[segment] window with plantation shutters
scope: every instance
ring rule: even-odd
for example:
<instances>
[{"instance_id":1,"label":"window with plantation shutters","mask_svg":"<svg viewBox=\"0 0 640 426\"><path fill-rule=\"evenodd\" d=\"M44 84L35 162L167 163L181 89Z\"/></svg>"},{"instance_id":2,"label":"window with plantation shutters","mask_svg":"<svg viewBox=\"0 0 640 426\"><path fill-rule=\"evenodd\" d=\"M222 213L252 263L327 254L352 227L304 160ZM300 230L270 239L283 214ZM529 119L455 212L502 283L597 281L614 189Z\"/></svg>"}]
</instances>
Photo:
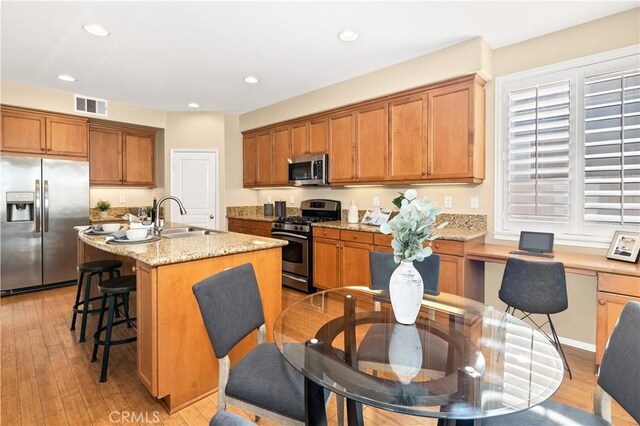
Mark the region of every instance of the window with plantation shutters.
<instances>
[{"instance_id":1,"label":"window with plantation shutters","mask_svg":"<svg viewBox=\"0 0 640 426\"><path fill-rule=\"evenodd\" d=\"M607 247L615 230L640 231L640 57L637 46L623 49L507 76L496 79L496 203L495 238L516 239L521 230L554 232L556 243Z\"/></svg>"}]
</instances>

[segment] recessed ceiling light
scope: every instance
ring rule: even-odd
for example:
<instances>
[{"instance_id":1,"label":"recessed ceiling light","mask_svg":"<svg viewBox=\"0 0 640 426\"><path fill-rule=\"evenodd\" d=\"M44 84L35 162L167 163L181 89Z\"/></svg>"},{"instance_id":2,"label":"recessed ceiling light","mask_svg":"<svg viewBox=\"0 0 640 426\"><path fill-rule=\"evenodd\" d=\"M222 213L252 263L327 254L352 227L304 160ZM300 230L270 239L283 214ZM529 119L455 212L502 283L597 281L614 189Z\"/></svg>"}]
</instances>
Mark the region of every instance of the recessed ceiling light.
<instances>
[{"instance_id":1,"label":"recessed ceiling light","mask_svg":"<svg viewBox=\"0 0 640 426\"><path fill-rule=\"evenodd\" d=\"M195 103L191 102L193 103L189 103L188 106L188 107L193 108L199 108L200 106L199 104Z\"/></svg>"},{"instance_id":2,"label":"recessed ceiling light","mask_svg":"<svg viewBox=\"0 0 640 426\"><path fill-rule=\"evenodd\" d=\"M75 82L76 80L77 79L69 75L58 75L57 78L64 81L71 82Z\"/></svg>"},{"instance_id":3,"label":"recessed ceiling light","mask_svg":"<svg viewBox=\"0 0 640 426\"><path fill-rule=\"evenodd\" d=\"M354 31L350 30L345 30L338 34L338 38L343 41L348 42L354 41L358 38L358 34Z\"/></svg>"},{"instance_id":4,"label":"recessed ceiling light","mask_svg":"<svg viewBox=\"0 0 640 426\"><path fill-rule=\"evenodd\" d=\"M259 82L259 80L257 77L253 76L248 76L244 78L244 80L245 82L251 84L255 84Z\"/></svg>"},{"instance_id":5,"label":"recessed ceiling light","mask_svg":"<svg viewBox=\"0 0 640 426\"><path fill-rule=\"evenodd\" d=\"M109 32L107 31L99 25L95 24L88 24L83 26L83 29L87 32L93 35L98 36L104 37L109 35Z\"/></svg>"}]
</instances>

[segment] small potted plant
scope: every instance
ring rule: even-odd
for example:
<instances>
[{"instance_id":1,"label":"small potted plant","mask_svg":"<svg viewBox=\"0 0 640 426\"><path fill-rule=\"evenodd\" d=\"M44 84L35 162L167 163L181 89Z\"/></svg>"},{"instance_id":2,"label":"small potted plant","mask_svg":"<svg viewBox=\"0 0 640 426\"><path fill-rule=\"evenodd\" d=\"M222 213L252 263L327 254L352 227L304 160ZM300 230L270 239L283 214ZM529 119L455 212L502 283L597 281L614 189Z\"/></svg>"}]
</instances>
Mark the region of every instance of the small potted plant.
<instances>
[{"instance_id":1,"label":"small potted plant","mask_svg":"<svg viewBox=\"0 0 640 426\"><path fill-rule=\"evenodd\" d=\"M111 206L110 202L105 200L98 200L96 205L96 209L98 210L100 219L101 218L105 218L107 217L107 213Z\"/></svg>"}]
</instances>

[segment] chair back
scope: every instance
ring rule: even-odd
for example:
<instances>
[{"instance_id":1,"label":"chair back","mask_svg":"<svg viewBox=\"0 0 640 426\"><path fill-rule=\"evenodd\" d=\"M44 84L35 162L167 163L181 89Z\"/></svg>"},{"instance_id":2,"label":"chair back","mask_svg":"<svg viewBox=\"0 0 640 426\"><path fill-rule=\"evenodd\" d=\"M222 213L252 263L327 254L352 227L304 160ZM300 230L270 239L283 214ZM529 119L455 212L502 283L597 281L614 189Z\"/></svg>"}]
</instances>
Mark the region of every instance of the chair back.
<instances>
[{"instance_id":1,"label":"chair back","mask_svg":"<svg viewBox=\"0 0 640 426\"><path fill-rule=\"evenodd\" d=\"M253 267L251 264L244 264L218 273L194 285L193 290L208 334L217 357L223 359L237 343L250 333L261 326L265 321L261 299Z\"/></svg>"},{"instance_id":2,"label":"chair back","mask_svg":"<svg viewBox=\"0 0 640 426\"><path fill-rule=\"evenodd\" d=\"M394 261L394 257L392 253L380 252L369 252L370 263L371 283L371 289L378 290L388 290L391 276L394 271L398 266ZM423 280L425 294L435 295L439 295L439 278L440 256L436 254L432 254L421 262L415 261L413 264L420 274Z\"/></svg>"},{"instance_id":3,"label":"chair back","mask_svg":"<svg viewBox=\"0 0 640 426\"><path fill-rule=\"evenodd\" d=\"M624 306L617 323L613 330L603 356L599 372L598 385L632 416L640 424L640 302L631 301Z\"/></svg>"},{"instance_id":4,"label":"chair back","mask_svg":"<svg viewBox=\"0 0 640 426\"><path fill-rule=\"evenodd\" d=\"M562 262L540 262L524 260L516 258L508 258L499 292L499 298L509 306L529 313L552 314L563 311L568 308L565 271Z\"/></svg>"}]
</instances>

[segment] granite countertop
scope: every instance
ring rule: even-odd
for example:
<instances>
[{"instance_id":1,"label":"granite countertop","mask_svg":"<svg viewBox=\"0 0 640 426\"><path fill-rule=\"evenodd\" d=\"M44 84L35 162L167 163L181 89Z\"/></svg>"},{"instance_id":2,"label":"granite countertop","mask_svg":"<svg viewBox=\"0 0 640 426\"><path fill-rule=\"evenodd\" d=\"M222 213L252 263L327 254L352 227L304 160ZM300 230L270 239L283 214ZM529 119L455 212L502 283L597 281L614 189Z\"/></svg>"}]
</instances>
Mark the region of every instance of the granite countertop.
<instances>
[{"instance_id":1,"label":"granite countertop","mask_svg":"<svg viewBox=\"0 0 640 426\"><path fill-rule=\"evenodd\" d=\"M448 226L436 231L442 240L462 241L466 241L486 235L488 231L481 229ZM344 220L339 221L332 221L315 223L311 226L344 230L369 232L374 233L380 233L380 226L365 225L360 223L356 224L350 224Z\"/></svg>"},{"instance_id":2,"label":"granite countertop","mask_svg":"<svg viewBox=\"0 0 640 426\"><path fill-rule=\"evenodd\" d=\"M121 217L123 216L118 217L114 216L100 217L96 216L94 217L90 217L90 222L95 223L100 223L119 222L126 222L128 221Z\"/></svg>"},{"instance_id":3,"label":"granite countertop","mask_svg":"<svg viewBox=\"0 0 640 426\"><path fill-rule=\"evenodd\" d=\"M230 219L251 220L256 221L273 222L278 217L274 216L264 216L263 213L250 212L248 213L239 214L227 213L226 218Z\"/></svg>"},{"instance_id":4,"label":"granite countertop","mask_svg":"<svg viewBox=\"0 0 640 426\"><path fill-rule=\"evenodd\" d=\"M106 243L104 235L86 235L80 231L79 236L80 240L89 245L104 251L118 255L129 257L151 266L156 266L242 253L284 246L288 244L285 240L274 239L230 232L224 232L208 235L185 238L177 238L173 239L165 238L148 243L119 245Z\"/></svg>"}]
</instances>

